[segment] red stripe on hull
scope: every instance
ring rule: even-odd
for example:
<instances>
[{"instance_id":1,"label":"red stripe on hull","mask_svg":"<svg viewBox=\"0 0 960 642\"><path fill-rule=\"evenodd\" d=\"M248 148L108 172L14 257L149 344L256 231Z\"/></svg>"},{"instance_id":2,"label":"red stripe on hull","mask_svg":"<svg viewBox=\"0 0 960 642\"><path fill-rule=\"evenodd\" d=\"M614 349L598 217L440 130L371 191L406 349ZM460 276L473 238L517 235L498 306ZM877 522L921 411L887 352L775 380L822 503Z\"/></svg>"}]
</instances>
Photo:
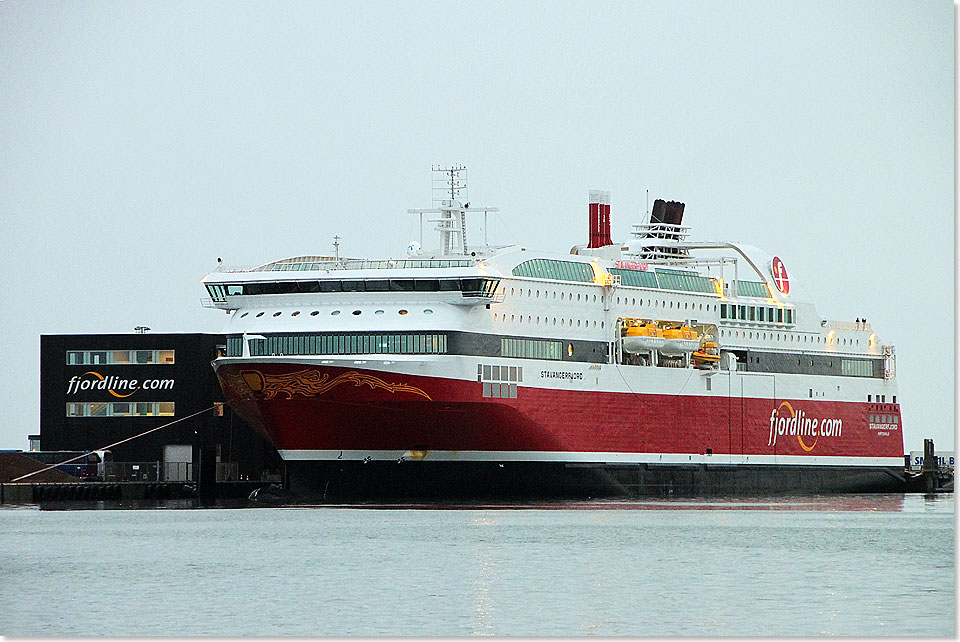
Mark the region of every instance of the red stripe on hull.
<instances>
[{"instance_id":1,"label":"red stripe on hull","mask_svg":"<svg viewBox=\"0 0 960 642\"><path fill-rule=\"evenodd\" d=\"M750 455L874 457L903 457L902 431L872 429L868 421L870 404L855 402L622 393L519 387L516 399L483 398L480 382L304 364L223 364L216 370L230 404L280 450L384 450L527 451L691 454Z\"/></svg>"}]
</instances>

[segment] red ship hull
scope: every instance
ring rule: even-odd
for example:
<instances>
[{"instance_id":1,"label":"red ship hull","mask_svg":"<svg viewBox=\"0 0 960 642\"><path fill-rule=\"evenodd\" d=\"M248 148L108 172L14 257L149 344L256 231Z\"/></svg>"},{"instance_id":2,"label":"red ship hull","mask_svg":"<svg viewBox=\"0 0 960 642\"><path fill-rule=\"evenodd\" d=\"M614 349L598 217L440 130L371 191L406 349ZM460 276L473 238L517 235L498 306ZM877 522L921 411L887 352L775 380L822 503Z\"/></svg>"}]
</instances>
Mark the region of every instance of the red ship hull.
<instances>
[{"instance_id":1,"label":"red ship hull","mask_svg":"<svg viewBox=\"0 0 960 642\"><path fill-rule=\"evenodd\" d=\"M664 466L694 465L715 472L728 468L739 477L749 477L748 487L762 489L764 476L778 489L786 473L789 487L799 490L837 490L823 479L855 478L852 490L888 490L902 472L902 439L898 422L880 429L869 420L880 408L875 404L807 399L793 400L718 396L639 394L520 386L515 398L483 398L481 382L296 363L229 363L220 365L217 372L229 402L245 420L263 432L301 475L308 478L307 463L333 462L342 470L348 460L417 461L407 469L432 463L455 478L470 467L524 463L548 465L653 466L661 479ZM809 484L795 474L802 470L815 472ZM896 405L888 404L881 410L897 415Z\"/></svg>"}]
</instances>

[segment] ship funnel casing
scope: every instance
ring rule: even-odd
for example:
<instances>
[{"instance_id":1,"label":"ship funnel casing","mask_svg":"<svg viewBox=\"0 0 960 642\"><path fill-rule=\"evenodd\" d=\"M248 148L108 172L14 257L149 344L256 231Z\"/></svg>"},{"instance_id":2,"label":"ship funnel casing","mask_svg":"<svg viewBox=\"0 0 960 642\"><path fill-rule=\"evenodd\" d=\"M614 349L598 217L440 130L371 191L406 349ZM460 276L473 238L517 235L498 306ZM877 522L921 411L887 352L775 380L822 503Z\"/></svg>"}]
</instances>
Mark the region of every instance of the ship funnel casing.
<instances>
[{"instance_id":1,"label":"ship funnel casing","mask_svg":"<svg viewBox=\"0 0 960 642\"><path fill-rule=\"evenodd\" d=\"M588 248L595 248L612 245L610 222L610 191L589 190L589 231Z\"/></svg>"}]
</instances>

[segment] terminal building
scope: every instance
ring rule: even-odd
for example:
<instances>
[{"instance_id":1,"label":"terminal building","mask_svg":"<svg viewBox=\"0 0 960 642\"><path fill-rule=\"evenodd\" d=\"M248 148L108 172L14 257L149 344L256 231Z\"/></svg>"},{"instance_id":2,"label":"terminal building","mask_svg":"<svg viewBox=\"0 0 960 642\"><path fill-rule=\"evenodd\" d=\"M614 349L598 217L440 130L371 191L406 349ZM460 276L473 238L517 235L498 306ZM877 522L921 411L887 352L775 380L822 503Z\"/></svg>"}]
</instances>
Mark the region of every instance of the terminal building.
<instances>
[{"instance_id":1,"label":"terminal building","mask_svg":"<svg viewBox=\"0 0 960 642\"><path fill-rule=\"evenodd\" d=\"M284 464L272 445L225 406L222 392L210 362L225 350L225 337L217 334L187 333L40 335L40 436L31 435L31 449L36 444L41 451L100 451L108 448L118 479L150 481L195 481L201 451L216 454L218 480L281 480Z\"/></svg>"}]
</instances>

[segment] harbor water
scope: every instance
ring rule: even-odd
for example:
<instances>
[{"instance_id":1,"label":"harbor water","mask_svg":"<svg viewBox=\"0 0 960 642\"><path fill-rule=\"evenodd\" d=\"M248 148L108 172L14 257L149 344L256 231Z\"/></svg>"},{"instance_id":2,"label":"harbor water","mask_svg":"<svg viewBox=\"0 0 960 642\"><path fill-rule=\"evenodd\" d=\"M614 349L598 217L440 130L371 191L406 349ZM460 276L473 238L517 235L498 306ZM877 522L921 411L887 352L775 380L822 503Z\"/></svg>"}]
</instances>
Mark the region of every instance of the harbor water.
<instances>
[{"instance_id":1,"label":"harbor water","mask_svg":"<svg viewBox=\"0 0 960 642\"><path fill-rule=\"evenodd\" d=\"M781 498L698 499L485 506L308 506L187 509L189 502L166 502L148 508L103 504L0 508L0 634L14 636L469 635L858 635L955 636L954 497L950 495L856 495Z\"/></svg>"}]
</instances>

